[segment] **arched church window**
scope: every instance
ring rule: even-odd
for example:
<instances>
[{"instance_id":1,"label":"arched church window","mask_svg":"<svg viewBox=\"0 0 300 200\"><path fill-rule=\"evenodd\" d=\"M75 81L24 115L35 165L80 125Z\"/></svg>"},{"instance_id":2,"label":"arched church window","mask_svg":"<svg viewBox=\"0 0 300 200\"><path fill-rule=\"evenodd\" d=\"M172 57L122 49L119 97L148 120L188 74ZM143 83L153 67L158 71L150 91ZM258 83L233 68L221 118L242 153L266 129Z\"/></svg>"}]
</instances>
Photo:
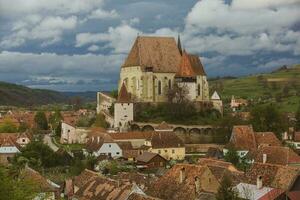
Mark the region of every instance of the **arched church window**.
<instances>
[{"instance_id":1,"label":"arched church window","mask_svg":"<svg viewBox=\"0 0 300 200\"><path fill-rule=\"evenodd\" d=\"M158 94L161 95L162 91L161 81L158 81Z\"/></svg>"},{"instance_id":2,"label":"arched church window","mask_svg":"<svg viewBox=\"0 0 300 200\"><path fill-rule=\"evenodd\" d=\"M200 96L201 90L200 84L199 83L197 88L198 96Z\"/></svg>"},{"instance_id":3,"label":"arched church window","mask_svg":"<svg viewBox=\"0 0 300 200\"><path fill-rule=\"evenodd\" d=\"M168 84L168 88L171 89L171 79L169 79Z\"/></svg>"}]
</instances>

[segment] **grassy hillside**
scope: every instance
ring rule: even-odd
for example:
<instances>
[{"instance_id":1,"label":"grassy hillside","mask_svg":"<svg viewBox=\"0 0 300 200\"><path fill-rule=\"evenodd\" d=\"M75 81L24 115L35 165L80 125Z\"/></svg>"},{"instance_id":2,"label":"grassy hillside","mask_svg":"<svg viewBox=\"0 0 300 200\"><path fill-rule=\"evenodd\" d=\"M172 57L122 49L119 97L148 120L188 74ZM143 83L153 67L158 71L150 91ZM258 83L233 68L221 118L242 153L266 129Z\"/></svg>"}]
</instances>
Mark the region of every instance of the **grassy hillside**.
<instances>
[{"instance_id":1,"label":"grassy hillside","mask_svg":"<svg viewBox=\"0 0 300 200\"><path fill-rule=\"evenodd\" d=\"M291 112L295 111L300 101L300 65L297 65L287 68L284 67L270 73L254 75L244 77L236 78L221 79L210 81L211 92L217 90L221 96L225 101L229 101L232 95L242 98L255 100L253 102L268 103L272 102L277 104L282 111Z\"/></svg>"},{"instance_id":2,"label":"grassy hillside","mask_svg":"<svg viewBox=\"0 0 300 200\"><path fill-rule=\"evenodd\" d=\"M5 105L14 106L21 106L42 105L54 103L58 103L67 102L67 97L61 93L59 92L49 90L33 89L23 86L4 82L0 82L0 104L1 106Z\"/></svg>"}]
</instances>

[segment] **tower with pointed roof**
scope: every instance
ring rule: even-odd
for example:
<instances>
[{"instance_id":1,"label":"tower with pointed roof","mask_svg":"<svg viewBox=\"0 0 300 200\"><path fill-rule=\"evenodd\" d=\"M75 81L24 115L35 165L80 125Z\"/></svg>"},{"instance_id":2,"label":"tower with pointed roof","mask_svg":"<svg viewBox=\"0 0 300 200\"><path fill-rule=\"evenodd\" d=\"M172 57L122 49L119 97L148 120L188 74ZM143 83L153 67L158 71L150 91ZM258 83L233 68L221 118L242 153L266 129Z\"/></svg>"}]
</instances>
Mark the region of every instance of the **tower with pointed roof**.
<instances>
[{"instance_id":1,"label":"tower with pointed roof","mask_svg":"<svg viewBox=\"0 0 300 200\"><path fill-rule=\"evenodd\" d=\"M123 81L121 88L119 92L118 98L114 105L114 126L115 128L119 128L121 132L127 131L128 127L129 129L130 124L133 120L133 103L131 99L131 95L127 90L125 83Z\"/></svg>"},{"instance_id":2,"label":"tower with pointed roof","mask_svg":"<svg viewBox=\"0 0 300 200\"><path fill-rule=\"evenodd\" d=\"M178 80L180 84L187 83L189 86L190 99L193 101L209 101L208 84L205 71L199 57L199 56L189 54L182 49L179 35L177 41L172 37L137 36L137 37L126 59L121 68L119 86L119 93L124 83L134 102L167 102L168 100L167 95L169 91ZM193 84L189 84L191 80L193 80Z\"/></svg>"}]
</instances>

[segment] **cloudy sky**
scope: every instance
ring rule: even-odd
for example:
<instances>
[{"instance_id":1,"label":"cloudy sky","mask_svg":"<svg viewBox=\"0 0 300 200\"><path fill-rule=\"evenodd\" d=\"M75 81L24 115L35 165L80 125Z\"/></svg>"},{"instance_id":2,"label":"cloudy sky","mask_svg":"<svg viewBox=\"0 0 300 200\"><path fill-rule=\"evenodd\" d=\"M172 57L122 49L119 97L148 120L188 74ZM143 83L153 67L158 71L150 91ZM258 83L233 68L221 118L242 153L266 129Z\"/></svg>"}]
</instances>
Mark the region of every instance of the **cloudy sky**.
<instances>
[{"instance_id":1,"label":"cloudy sky","mask_svg":"<svg viewBox=\"0 0 300 200\"><path fill-rule=\"evenodd\" d=\"M36 88L44 88L65 91L87 91L108 90L116 87L119 76L120 67L137 35L159 35L176 37L180 34L184 48L189 52L199 55L204 65L209 77L232 75L236 76L268 71L285 64L290 65L300 63L300 0L157 0L0 0L0 81L6 81L25 85Z\"/></svg>"}]
</instances>

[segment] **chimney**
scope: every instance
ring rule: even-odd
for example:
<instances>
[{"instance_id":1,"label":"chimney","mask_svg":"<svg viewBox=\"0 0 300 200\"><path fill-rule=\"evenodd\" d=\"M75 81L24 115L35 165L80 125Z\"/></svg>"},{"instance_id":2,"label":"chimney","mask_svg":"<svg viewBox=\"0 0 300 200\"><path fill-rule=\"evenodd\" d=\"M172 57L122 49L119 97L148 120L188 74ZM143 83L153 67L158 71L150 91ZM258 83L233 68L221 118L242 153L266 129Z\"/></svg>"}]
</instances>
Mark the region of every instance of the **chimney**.
<instances>
[{"instance_id":1,"label":"chimney","mask_svg":"<svg viewBox=\"0 0 300 200\"><path fill-rule=\"evenodd\" d=\"M179 183L182 183L184 181L185 177L185 168L183 168L180 170L179 179Z\"/></svg>"},{"instance_id":2,"label":"chimney","mask_svg":"<svg viewBox=\"0 0 300 200\"><path fill-rule=\"evenodd\" d=\"M258 176L257 179L257 189L261 189L263 186L262 180L262 176Z\"/></svg>"},{"instance_id":3,"label":"chimney","mask_svg":"<svg viewBox=\"0 0 300 200\"><path fill-rule=\"evenodd\" d=\"M200 192L200 181L199 177L195 177L195 192L198 193Z\"/></svg>"},{"instance_id":4,"label":"chimney","mask_svg":"<svg viewBox=\"0 0 300 200\"><path fill-rule=\"evenodd\" d=\"M100 143L100 138L101 137L97 136L97 143Z\"/></svg>"},{"instance_id":5,"label":"chimney","mask_svg":"<svg viewBox=\"0 0 300 200\"><path fill-rule=\"evenodd\" d=\"M92 136L92 143L94 140L94 136Z\"/></svg>"},{"instance_id":6,"label":"chimney","mask_svg":"<svg viewBox=\"0 0 300 200\"><path fill-rule=\"evenodd\" d=\"M263 163L265 164L267 161L267 154L264 153L263 156Z\"/></svg>"}]
</instances>

